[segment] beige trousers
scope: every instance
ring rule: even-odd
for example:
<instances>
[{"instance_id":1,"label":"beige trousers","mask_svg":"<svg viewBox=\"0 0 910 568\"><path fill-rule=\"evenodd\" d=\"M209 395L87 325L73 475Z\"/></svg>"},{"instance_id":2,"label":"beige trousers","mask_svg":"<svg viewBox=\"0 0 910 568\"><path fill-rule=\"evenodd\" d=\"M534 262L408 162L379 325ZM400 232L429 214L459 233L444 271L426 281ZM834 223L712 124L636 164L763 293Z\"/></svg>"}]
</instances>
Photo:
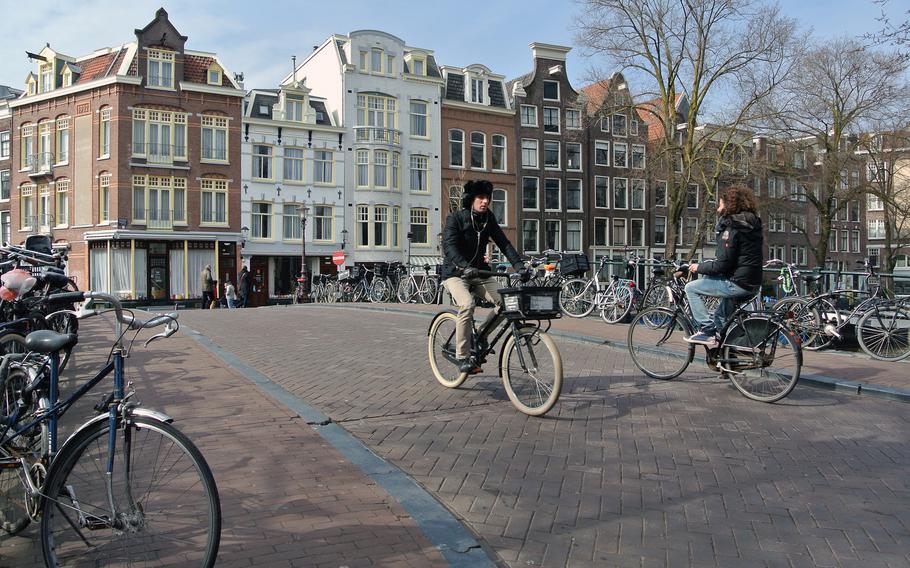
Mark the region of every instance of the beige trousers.
<instances>
[{"instance_id":1,"label":"beige trousers","mask_svg":"<svg viewBox=\"0 0 910 568\"><path fill-rule=\"evenodd\" d=\"M459 277L450 277L442 283L445 288L450 294L458 310L456 324L456 358L464 359L470 356L470 337L473 314L476 306L475 296L479 296L499 307L502 303L501 295L496 291L503 285L498 281L492 278L484 280L477 279L465 280ZM488 317L492 317L496 314L494 309Z\"/></svg>"}]
</instances>

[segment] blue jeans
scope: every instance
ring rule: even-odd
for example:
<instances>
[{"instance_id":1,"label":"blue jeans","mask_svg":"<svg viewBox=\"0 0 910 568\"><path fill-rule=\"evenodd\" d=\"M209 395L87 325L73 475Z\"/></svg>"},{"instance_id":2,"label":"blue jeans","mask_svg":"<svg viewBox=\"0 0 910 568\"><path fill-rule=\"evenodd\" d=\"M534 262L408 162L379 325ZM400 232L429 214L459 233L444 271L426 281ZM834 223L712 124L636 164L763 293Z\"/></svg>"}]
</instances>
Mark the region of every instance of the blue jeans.
<instances>
[{"instance_id":1,"label":"blue jeans","mask_svg":"<svg viewBox=\"0 0 910 568\"><path fill-rule=\"evenodd\" d=\"M696 280L691 281L684 287L690 305L693 317L702 330L708 333L716 333L723 328L729 318L735 310L737 298L741 299L750 297L755 294L744 289L725 278L717 276L701 276ZM701 296L707 296L718 297L722 299L714 314L713 321Z\"/></svg>"}]
</instances>

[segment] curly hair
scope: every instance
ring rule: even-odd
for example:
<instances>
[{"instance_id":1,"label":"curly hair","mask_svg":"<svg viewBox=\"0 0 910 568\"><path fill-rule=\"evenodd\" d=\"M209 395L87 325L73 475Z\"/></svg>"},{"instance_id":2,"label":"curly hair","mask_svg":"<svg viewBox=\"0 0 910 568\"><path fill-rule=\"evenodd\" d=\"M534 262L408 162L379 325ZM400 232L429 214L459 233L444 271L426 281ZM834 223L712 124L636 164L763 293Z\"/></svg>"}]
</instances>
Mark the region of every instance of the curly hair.
<instances>
[{"instance_id":1,"label":"curly hair","mask_svg":"<svg viewBox=\"0 0 910 568\"><path fill-rule=\"evenodd\" d=\"M724 201L725 215L732 215L745 212L750 212L757 215L757 202L751 189L742 185L732 185L721 192L720 198Z\"/></svg>"}]
</instances>

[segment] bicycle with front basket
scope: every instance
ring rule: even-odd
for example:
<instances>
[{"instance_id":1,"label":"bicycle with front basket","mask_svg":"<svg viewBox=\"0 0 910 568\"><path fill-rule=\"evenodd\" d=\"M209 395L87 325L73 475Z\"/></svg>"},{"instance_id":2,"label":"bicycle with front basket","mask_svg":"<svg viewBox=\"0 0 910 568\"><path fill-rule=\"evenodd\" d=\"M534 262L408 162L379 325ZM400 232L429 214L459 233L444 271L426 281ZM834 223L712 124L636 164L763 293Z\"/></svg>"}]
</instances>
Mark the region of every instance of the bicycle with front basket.
<instances>
[{"instance_id":1,"label":"bicycle with front basket","mask_svg":"<svg viewBox=\"0 0 910 568\"><path fill-rule=\"evenodd\" d=\"M544 287L520 287L514 286L498 290L504 302L478 329L475 321L471 324L471 354L477 363L482 365L492 355L499 340L505 339L498 360L499 373L509 399L518 410L531 416L541 416L548 412L557 402L562 388L563 374L561 355L555 342L541 325L545 320L549 330L549 320L561 317L559 302L560 288ZM449 388L457 388L465 382L470 373L460 371L455 342L457 315L452 311L442 311L435 316L428 330L428 350L431 369L438 382ZM502 275L480 270L481 276L489 277Z\"/></svg>"}]
</instances>

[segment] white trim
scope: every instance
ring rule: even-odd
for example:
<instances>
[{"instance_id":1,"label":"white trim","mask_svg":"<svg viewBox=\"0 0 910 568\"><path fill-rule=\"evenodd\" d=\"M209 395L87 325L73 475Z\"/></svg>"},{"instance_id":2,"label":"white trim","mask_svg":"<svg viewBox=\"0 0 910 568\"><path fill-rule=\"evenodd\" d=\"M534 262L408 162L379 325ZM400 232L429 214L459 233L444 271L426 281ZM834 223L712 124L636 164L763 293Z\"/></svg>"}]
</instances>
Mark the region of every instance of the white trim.
<instances>
[{"instance_id":1,"label":"white trim","mask_svg":"<svg viewBox=\"0 0 910 568\"><path fill-rule=\"evenodd\" d=\"M16 108L39 102L49 100L99 87L117 83L133 85L141 85L142 81L142 77L134 76L111 76L64 88L57 89L43 93L9 101L9 108Z\"/></svg>"},{"instance_id":2,"label":"white trim","mask_svg":"<svg viewBox=\"0 0 910 568\"><path fill-rule=\"evenodd\" d=\"M182 81L178 82L179 89L185 91L198 92L228 96L245 97L245 92L242 90L229 87L206 85L195 83L189 83ZM146 87L150 89L154 87ZM300 124L299 122L294 124Z\"/></svg>"},{"instance_id":3,"label":"white trim","mask_svg":"<svg viewBox=\"0 0 910 568\"><path fill-rule=\"evenodd\" d=\"M477 103L472 103L443 99L442 105L460 108L482 113L487 112L494 114L499 114L511 116L515 116L515 110L504 108L491 106L481 105Z\"/></svg>"}]
</instances>

